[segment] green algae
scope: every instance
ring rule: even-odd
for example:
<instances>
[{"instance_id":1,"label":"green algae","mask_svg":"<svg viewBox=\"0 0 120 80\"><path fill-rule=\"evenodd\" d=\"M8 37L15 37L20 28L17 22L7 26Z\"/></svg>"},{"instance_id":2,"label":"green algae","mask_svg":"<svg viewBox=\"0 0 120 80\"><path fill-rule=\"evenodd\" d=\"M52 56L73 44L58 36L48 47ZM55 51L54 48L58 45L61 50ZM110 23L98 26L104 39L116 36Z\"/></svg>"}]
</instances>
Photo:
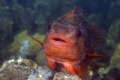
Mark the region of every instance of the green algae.
<instances>
[{"instance_id":1,"label":"green algae","mask_svg":"<svg viewBox=\"0 0 120 80\"><path fill-rule=\"evenodd\" d=\"M39 53L42 48L40 44L29 37L28 34L27 30L26 30L22 31L22 32L17 34L14 38L14 42L12 43L11 44L9 50L10 53L16 54L20 54L20 47L23 41L28 40L29 40L30 46L30 51L29 55L34 54L35 54ZM36 33L32 36L41 41L43 41L44 37L44 35L40 35L37 33Z\"/></svg>"}]
</instances>

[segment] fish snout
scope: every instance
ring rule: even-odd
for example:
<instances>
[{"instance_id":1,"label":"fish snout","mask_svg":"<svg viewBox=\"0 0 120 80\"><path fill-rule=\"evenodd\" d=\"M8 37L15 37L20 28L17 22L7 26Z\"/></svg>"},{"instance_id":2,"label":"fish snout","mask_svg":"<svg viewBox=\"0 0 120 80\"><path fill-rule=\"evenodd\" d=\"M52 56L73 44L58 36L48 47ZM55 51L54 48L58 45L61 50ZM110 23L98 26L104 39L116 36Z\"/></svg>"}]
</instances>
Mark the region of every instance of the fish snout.
<instances>
[{"instance_id":1,"label":"fish snout","mask_svg":"<svg viewBox=\"0 0 120 80\"><path fill-rule=\"evenodd\" d=\"M58 36L52 36L50 39L50 43L54 44L52 45L61 46L71 46L72 44L71 40L65 36L63 35L58 35L60 36L56 35Z\"/></svg>"}]
</instances>

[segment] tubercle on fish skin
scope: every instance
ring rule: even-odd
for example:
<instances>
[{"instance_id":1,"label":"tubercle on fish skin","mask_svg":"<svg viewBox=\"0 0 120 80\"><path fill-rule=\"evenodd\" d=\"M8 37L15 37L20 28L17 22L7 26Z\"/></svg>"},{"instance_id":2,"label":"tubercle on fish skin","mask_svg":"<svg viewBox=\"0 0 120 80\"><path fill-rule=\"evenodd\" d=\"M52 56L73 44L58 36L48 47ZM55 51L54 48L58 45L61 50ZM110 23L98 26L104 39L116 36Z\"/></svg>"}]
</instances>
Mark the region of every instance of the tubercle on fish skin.
<instances>
[{"instance_id":1,"label":"tubercle on fish skin","mask_svg":"<svg viewBox=\"0 0 120 80\"><path fill-rule=\"evenodd\" d=\"M96 47L93 47L94 43L97 42L97 41L101 35L97 30L99 30L98 28L92 27L86 22L84 14L82 9L78 7L76 7L76 8L72 10L63 16L54 21L51 25L51 27L46 36L45 42L44 44L44 48L47 48L44 51L46 55L48 64L49 67L54 70L58 67L60 67L54 62L59 62L63 64L64 68L70 73L76 75L77 75L83 79L81 80L87 80L88 65L92 58L93 59L97 59L102 58L105 56L91 54L95 52L94 51L93 49ZM78 29L80 29L80 36L77 36ZM93 42L91 41L94 40Z\"/></svg>"}]
</instances>

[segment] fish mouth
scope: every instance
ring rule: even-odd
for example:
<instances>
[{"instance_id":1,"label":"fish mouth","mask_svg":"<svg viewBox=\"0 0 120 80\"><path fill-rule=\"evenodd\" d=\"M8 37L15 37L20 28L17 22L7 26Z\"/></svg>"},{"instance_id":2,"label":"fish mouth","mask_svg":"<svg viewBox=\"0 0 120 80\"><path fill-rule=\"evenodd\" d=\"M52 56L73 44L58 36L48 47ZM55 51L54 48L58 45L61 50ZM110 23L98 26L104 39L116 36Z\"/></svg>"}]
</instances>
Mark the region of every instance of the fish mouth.
<instances>
[{"instance_id":1,"label":"fish mouth","mask_svg":"<svg viewBox=\"0 0 120 80\"><path fill-rule=\"evenodd\" d=\"M52 36L50 40L50 41L53 45L60 46L71 46L72 42L70 41L72 40L63 35L58 35L60 36L56 35L58 36L54 35L56 36Z\"/></svg>"},{"instance_id":2,"label":"fish mouth","mask_svg":"<svg viewBox=\"0 0 120 80\"><path fill-rule=\"evenodd\" d=\"M58 37L54 38L51 38L56 42L67 43L66 41L60 38L56 38Z\"/></svg>"}]
</instances>

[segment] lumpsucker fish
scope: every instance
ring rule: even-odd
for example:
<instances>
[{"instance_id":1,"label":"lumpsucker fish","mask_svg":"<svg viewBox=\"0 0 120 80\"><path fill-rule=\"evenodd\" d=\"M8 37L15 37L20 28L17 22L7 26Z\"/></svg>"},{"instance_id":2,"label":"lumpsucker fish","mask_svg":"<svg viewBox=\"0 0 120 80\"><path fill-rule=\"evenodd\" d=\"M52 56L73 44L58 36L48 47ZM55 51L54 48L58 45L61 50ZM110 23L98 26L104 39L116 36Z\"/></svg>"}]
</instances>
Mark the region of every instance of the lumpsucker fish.
<instances>
[{"instance_id":1,"label":"lumpsucker fish","mask_svg":"<svg viewBox=\"0 0 120 80\"><path fill-rule=\"evenodd\" d=\"M93 59L100 59L105 57L105 55L95 55L94 52L95 47L99 45L97 44L102 40L103 40L106 34L105 32L106 31L101 28L93 25L89 25L87 22L85 14L81 8L79 7L75 7L74 9L69 12L65 15L59 18L49 25L48 24L48 28L46 36L44 40L44 42L42 42L38 40L31 36L30 37L35 40L43 46L43 48L47 61L47 63L50 69L60 71L63 69L59 67L63 67L68 73L75 75L78 75L83 80L87 80L88 74L88 65L92 58Z\"/></svg>"}]
</instances>

